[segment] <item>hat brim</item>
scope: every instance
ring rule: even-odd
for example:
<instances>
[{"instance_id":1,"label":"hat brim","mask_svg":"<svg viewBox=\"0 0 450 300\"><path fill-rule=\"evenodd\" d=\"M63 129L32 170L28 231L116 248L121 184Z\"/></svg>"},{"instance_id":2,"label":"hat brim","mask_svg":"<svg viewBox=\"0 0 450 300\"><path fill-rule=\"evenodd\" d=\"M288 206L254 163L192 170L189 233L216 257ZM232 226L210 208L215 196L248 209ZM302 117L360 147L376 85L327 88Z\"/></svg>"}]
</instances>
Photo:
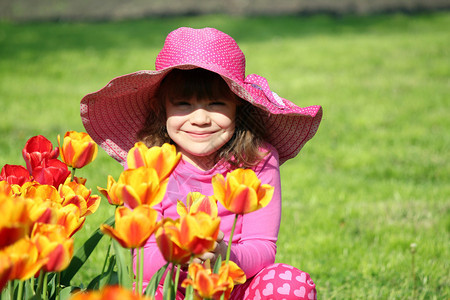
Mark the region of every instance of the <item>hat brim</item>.
<instances>
[{"instance_id":1,"label":"hat brim","mask_svg":"<svg viewBox=\"0 0 450 300\"><path fill-rule=\"evenodd\" d=\"M217 65L186 64L155 71L151 70L144 70L121 76L113 79L104 87L98 91L87 95L81 100L80 113L83 124L87 132L92 138L99 145L113 158L125 166L127 154L137 141L137 133L143 126L151 108L151 102L162 79L173 69L186 69L203 68L219 74L228 74L224 71L220 72ZM234 93L243 99L251 103L267 113L263 114L264 123L266 127L266 140L277 149L280 160L280 165L287 160L296 156L307 141L311 139L316 133L322 117L322 108L318 106L299 107L287 100L282 98L282 106L269 100L262 90L253 84L249 84L237 78L231 78L221 75Z\"/></svg>"}]
</instances>

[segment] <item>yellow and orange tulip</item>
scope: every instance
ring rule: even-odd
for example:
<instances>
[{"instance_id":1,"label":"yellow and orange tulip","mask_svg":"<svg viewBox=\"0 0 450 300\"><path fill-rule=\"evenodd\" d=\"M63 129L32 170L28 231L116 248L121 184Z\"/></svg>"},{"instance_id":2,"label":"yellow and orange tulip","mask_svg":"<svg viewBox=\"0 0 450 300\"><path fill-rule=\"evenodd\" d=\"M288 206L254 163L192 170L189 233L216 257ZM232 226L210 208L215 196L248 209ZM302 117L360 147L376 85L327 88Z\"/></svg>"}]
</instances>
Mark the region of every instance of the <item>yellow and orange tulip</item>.
<instances>
[{"instance_id":1,"label":"yellow and orange tulip","mask_svg":"<svg viewBox=\"0 0 450 300\"><path fill-rule=\"evenodd\" d=\"M222 174L217 174L213 176L212 182L214 193L213 197L221 203L228 210L236 214L244 214L252 212L266 206L271 201L275 188L267 184L262 184L253 170L249 169L237 169L227 174L226 181Z\"/></svg>"},{"instance_id":2,"label":"yellow and orange tulip","mask_svg":"<svg viewBox=\"0 0 450 300\"><path fill-rule=\"evenodd\" d=\"M107 186L106 190L105 188L97 187L98 191L107 198L108 201L111 205L120 206L124 204L122 197L117 196L121 194L117 193L117 189L119 186L112 176L108 174Z\"/></svg>"},{"instance_id":3,"label":"yellow and orange tulip","mask_svg":"<svg viewBox=\"0 0 450 300\"><path fill-rule=\"evenodd\" d=\"M63 206L57 211L57 219L56 224L62 225L64 227L66 236L71 238L77 231L81 229L84 224L86 217L81 217L78 206L71 204Z\"/></svg>"},{"instance_id":4,"label":"yellow and orange tulip","mask_svg":"<svg viewBox=\"0 0 450 300\"><path fill-rule=\"evenodd\" d=\"M110 236L120 243L123 248L139 248L143 246L147 240L157 228L157 212L148 205L141 205L132 210L127 207L117 207L115 214L115 229L106 224L101 225L102 232Z\"/></svg>"},{"instance_id":5,"label":"yellow and orange tulip","mask_svg":"<svg viewBox=\"0 0 450 300\"><path fill-rule=\"evenodd\" d=\"M60 186L59 191L60 194L63 199L63 206L71 203L77 206L80 210L80 216L87 216L95 212L99 208L101 197L96 195L91 195L91 190L87 188L84 184L80 184L73 181Z\"/></svg>"},{"instance_id":6,"label":"yellow and orange tulip","mask_svg":"<svg viewBox=\"0 0 450 300\"><path fill-rule=\"evenodd\" d=\"M220 230L220 218L213 218L208 214L203 212L199 212L193 215L188 214L180 219L180 232L181 234L180 241L183 247L189 249L190 252L195 255L200 255L213 249Z\"/></svg>"},{"instance_id":7,"label":"yellow and orange tulip","mask_svg":"<svg viewBox=\"0 0 450 300\"><path fill-rule=\"evenodd\" d=\"M127 164L128 168L133 169L141 167L146 167L155 169L161 181L165 180L171 173L181 159L181 153L176 153L176 146L166 143L159 147L154 147L148 148L143 142L137 142L133 148L129 150L127 157Z\"/></svg>"},{"instance_id":8,"label":"yellow and orange tulip","mask_svg":"<svg viewBox=\"0 0 450 300\"><path fill-rule=\"evenodd\" d=\"M32 204L30 200L19 197L12 197L0 193L0 210L3 215L0 219L0 249L5 247L11 245L29 234L33 225L33 222L29 211Z\"/></svg>"},{"instance_id":9,"label":"yellow and orange tulip","mask_svg":"<svg viewBox=\"0 0 450 300\"><path fill-rule=\"evenodd\" d=\"M182 285L183 287L192 286L195 292L196 297L202 299L206 298L209 299L221 299L222 295L224 295L224 299L229 299L231 292L233 289L235 284L240 284L245 282L246 278L244 273L235 263L231 261L227 264L223 261L218 274L213 273L211 269L200 264L194 263L190 265L188 271L189 277L183 281Z\"/></svg>"},{"instance_id":10,"label":"yellow and orange tulip","mask_svg":"<svg viewBox=\"0 0 450 300\"><path fill-rule=\"evenodd\" d=\"M37 223L34 227L31 238L38 248L40 258L47 259L47 263L43 266L43 270L47 272L59 272L67 268L73 256L73 239L67 238L65 229L62 225L56 224L49 224Z\"/></svg>"},{"instance_id":11,"label":"yellow and orange tulip","mask_svg":"<svg viewBox=\"0 0 450 300\"><path fill-rule=\"evenodd\" d=\"M168 181L168 178L161 182L160 182L156 171L151 168L142 167L135 169L129 169L122 172L117 183L117 187L112 187L115 191L116 197L122 199L129 207L134 208L140 205L145 204L153 206L161 202L165 194Z\"/></svg>"},{"instance_id":12,"label":"yellow and orange tulip","mask_svg":"<svg viewBox=\"0 0 450 300\"><path fill-rule=\"evenodd\" d=\"M177 207L177 211L180 216L184 216L189 213L194 214L200 211L204 212L208 214L213 217L218 217L218 210L216 201L212 197L208 197L198 192L192 192L187 195L186 200L186 205L182 202L178 200Z\"/></svg>"},{"instance_id":13,"label":"yellow and orange tulip","mask_svg":"<svg viewBox=\"0 0 450 300\"><path fill-rule=\"evenodd\" d=\"M160 226L156 232L155 236L158 247L161 253L166 261L171 262L175 264L185 264L189 262L191 256L191 252L181 244L180 220L174 220L167 218L161 221Z\"/></svg>"},{"instance_id":14,"label":"yellow and orange tulip","mask_svg":"<svg viewBox=\"0 0 450 300\"><path fill-rule=\"evenodd\" d=\"M68 131L64 136L63 143L61 146L60 140L60 136L58 134L58 144L60 148L60 153L62 161L68 166L74 168L81 168L93 161L96 157L98 152L98 146L87 133L81 132L72 131Z\"/></svg>"},{"instance_id":15,"label":"yellow and orange tulip","mask_svg":"<svg viewBox=\"0 0 450 300\"><path fill-rule=\"evenodd\" d=\"M12 262L13 267L10 274L9 279L12 280L18 279L21 280L26 280L30 278L36 274L48 260L48 258L43 259L39 257L38 249L35 243L28 238L24 238L4 249L5 253L8 255Z\"/></svg>"},{"instance_id":16,"label":"yellow and orange tulip","mask_svg":"<svg viewBox=\"0 0 450 300\"><path fill-rule=\"evenodd\" d=\"M0 251L0 294L3 289L8 281L13 269L13 265L12 261L9 256L4 252Z\"/></svg>"}]
</instances>

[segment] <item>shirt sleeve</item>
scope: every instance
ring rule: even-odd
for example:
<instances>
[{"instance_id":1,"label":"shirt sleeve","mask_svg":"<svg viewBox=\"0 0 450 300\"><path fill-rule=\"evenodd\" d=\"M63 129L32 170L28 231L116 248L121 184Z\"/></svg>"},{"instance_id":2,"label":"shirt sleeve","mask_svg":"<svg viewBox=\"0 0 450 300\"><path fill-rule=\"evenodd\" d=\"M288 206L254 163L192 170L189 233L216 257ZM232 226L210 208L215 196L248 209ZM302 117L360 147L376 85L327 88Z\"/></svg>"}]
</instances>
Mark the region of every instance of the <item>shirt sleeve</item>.
<instances>
[{"instance_id":1,"label":"shirt sleeve","mask_svg":"<svg viewBox=\"0 0 450 300\"><path fill-rule=\"evenodd\" d=\"M242 220L242 228L240 240L232 245L231 260L237 263L246 274L247 278L252 277L263 268L275 262L276 248L276 243L280 226L281 214L281 187L279 167L278 155L275 149L270 148L270 152L255 171L262 184L268 184L274 186L274 194L272 199L266 207L248 214L241 216Z\"/></svg>"}]
</instances>

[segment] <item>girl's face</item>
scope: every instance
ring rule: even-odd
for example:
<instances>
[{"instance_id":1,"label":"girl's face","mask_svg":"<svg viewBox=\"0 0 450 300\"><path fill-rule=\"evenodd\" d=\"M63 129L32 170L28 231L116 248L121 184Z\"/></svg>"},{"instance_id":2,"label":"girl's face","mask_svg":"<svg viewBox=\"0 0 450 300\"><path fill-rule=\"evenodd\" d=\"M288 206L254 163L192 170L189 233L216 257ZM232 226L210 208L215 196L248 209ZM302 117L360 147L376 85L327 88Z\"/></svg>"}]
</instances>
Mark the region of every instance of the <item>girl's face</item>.
<instances>
[{"instance_id":1,"label":"girl's face","mask_svg":"<svg viewBox=\"0 0 450 300\"><path fill-rule=\"evenodd\" d=\"M165 102L167 119L166 124L168 134L175 144L185 160L202 169L206 170L210 168L214 165L214 158L215 152L228 142L233 136L235 129L236 101L227 99L220 99L212 100L204 99L200 100L193 96L191 99L169 100Z\"/></svg>"}]
</instances>

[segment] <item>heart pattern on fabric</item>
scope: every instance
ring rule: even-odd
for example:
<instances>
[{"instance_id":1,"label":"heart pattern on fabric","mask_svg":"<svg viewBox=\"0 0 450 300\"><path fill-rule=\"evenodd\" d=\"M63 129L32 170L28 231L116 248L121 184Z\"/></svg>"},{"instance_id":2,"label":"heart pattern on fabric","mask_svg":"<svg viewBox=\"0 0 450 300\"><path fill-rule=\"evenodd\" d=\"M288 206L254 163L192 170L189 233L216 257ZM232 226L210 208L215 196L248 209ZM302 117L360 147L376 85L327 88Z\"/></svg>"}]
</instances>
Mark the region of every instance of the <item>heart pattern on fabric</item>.
<instances>
[{"instance_id":1,"label":"heart pattern on fabric","mask_svg":"<svg viewBox=\"0 0 450 300\"><path fill-rule=\"evenodd\" d=\"M256 290L255 295L256 296L252 299L255 300L261 300L261 296L259 290Z\"/></svg>"},{"instance_id":2,"label":"heart pattern on fabric","mask_svg":"<svg viewBox=\"0 0 450 300\"><path fill-rule=\"evenodd\" d=\"M308 295L308 299L312 300L316 299L315 296L316 296L313 290L312 289Z\"/></svg>"},{"instance_id":3,"label":"heart pattern on fabric","mask_svg":"<svg viewBox=\"0 0 450 300\"><path fill-rule=\"evenodd\" d=\"M289 295L290 289L290 285L288 283L284 283L283 286L278 288L277 291L280 295Z\"/></svg>"},{"instance_id":4,"label":"heart pattern on fabric","mask_svg":"<svg viewBox=\"0 0 450 300\"><path fill-rule=\"evenodd\" d=\"M253 283L251 288L254 289L256 289L259 284L260 280L260 277L256 277L256 278Z\"/></svg>"},{"instance_id":5,"label":"heart pattern on fabric","mask_svg":"<svg viewBox=\"0 0 450 300\"><path fill-rule=\"evenodd\" d=\"M303 286L301 287L297 290L294 290L294 295L298 297L303 298L305 296L306 292L305 286L304 288Z\"/></svg>"},{"instance_id":6,"label":"heart pattern on fabric","mask_svg":"<svg viewBox=\"0 0 450 300\"><path fill-rule=\"evenodd\" d=\"M302 272L300 276L296 276L296 280L301 283L306 283L306 273Z\"/></svg>"},{"instance_id":7,"label":"heart pattern on fabric","mask_svg":"<svg viewBox=\"0 0 450 300\"><path fill-rule=\"evenodd\" d=\"M268 272L267 275L264 276L263 279L265 281L272 279L275 277L275 270L272 270Z\"/></svg>"},{"instance_id":8,"label":"heart pattern on fabric","mask_svg":"<svg viewBox=\"0 0 450 300\"><path fill-rule=\"evenodd\" d=\"M279 274L279 277L284 280L290 281L292 278L292 272L290 271L286 271L286 272Z\"/></svg>"},{"instance_id":9,"label":"heart pattern on fabric","mask_svg":"<svg viewBox=\"0 0 450 300\"><path fill-rule=\"evenodd\" d=\"M266 296L273 295L273 285L272 283L268 283L266 287L262 292L263 295Z\"/></svg>"}]
</instances>

